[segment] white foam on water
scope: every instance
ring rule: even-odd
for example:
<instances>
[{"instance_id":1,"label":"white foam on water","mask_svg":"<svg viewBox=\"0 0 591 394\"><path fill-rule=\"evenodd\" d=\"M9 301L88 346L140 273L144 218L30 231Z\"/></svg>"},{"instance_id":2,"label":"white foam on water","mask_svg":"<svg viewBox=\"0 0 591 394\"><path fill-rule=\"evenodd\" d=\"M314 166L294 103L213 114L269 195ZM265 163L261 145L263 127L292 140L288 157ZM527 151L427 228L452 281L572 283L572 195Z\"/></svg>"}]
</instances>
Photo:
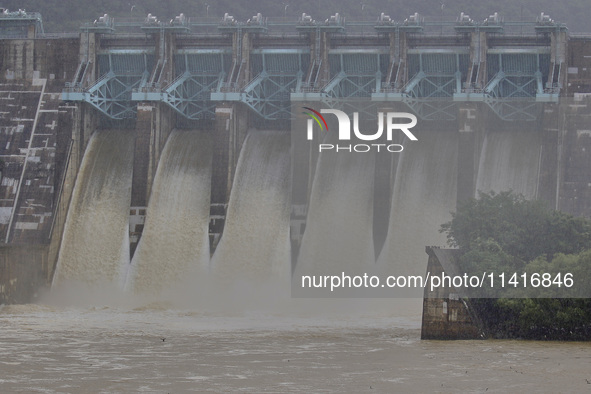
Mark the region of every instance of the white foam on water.
<instances>
[{"instance_id":1,"label":"white foam on water","mask_svg":"<svg viewBox=\"0 0 591 394\"><path fill-rule=\"evenodd\" d=\"M60 287L67 282L81 282L87 285L103 286L111 284L122 285L129 260L128 219L131 195L134 143L134 133L126 130L99 130L92 135L82 161L69 209L56 270L53 281L53 287Z\"/></svg>"},{"instance_id":2,"label":"white foam on water","mask_svg":"<svg viewBox=\"0 0 591 394\"><path fill-rule=\"evenodd\" d=\"M135 292L154 295L180 282L194 280L199 276L207 275L209 260L209 246L208 231L210 203L211 165L212 158L210 137L206 133L192 130L173 130L163 150L154 181L147 211L144 229L132 261L125 287Z\"/></svg>"}]
</instances>

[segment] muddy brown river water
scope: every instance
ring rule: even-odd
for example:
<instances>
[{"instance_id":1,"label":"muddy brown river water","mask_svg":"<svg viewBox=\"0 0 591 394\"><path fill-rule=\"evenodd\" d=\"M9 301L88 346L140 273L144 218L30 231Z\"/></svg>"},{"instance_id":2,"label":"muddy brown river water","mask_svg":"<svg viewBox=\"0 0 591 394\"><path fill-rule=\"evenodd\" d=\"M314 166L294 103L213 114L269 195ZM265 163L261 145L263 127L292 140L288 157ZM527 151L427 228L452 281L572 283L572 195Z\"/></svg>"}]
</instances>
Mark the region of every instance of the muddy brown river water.
<instances>
[{"instance_id":1,"label":"muddy brown river water","mask_svg":"<svg viewBox=\"0 0 591 394\"><path fill-rule=\"evenodd\" d=\"M0 306L0 393L126 393L245 392L394 393L527 392L562 393L591 392L591 343L580 343L489 340L471 341L420 341L420 319L416 316L391 317L384 314L348 314L290 316L271 312L220 314L172 308L165 304L156 303L133 307L64 307L37 305Z\"/></svg>"}]
</instances>

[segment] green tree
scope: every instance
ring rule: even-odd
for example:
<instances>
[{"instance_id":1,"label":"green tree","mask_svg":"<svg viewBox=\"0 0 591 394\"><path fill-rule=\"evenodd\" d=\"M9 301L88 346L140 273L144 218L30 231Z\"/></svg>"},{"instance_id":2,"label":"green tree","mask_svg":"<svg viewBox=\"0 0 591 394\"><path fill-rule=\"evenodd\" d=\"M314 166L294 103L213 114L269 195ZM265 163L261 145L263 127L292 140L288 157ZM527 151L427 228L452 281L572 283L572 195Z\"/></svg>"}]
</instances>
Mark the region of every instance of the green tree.
<instances>
[{"instance_id":1,"label":"green tree","mask_svg":"<svg viewBox=\"0 0 591 394\"><path fill-rule=\"evenodd\" d=\"M588 297L588 280L591 276L591 221L548 209L540 202L527 200L510 192L494 193L490 192L462 204L452 216L452 220L441 226L441 231L446 233L450 246L459 247L461 252L458 264L463 272L504 272L548 274L553 279L564 280L564 274L569 273L574 280L574 286L569 288L553 286L549 288L535 288L527 295L548 297L567 296L574 298L483 298L470 301L481 317L486 329L492 336L508 338L580 340L591 338L591 300L583 297Z\"/></svg>"},{"instance_id":2,"label":"green tree","mask_svg":"<svg viewBox=\"0 0 591 394\"><path fill-rule=\"evenodd\" d=\"M576 218L565 213L548 209L542 202L526 200L523 196L509 192L493 193L480 193L479 199L472 199L459 206L457 212L452 213L452 220L442 225L440 231L447 234L448 244L453 247L458 247L466 252L477 249L477 245L494 240L502 250L517 259L513 261L523 264L543 255L549 260L557 253L578 253L591 247L591 222L583 218Z\"/></svg>"}]
</instances>

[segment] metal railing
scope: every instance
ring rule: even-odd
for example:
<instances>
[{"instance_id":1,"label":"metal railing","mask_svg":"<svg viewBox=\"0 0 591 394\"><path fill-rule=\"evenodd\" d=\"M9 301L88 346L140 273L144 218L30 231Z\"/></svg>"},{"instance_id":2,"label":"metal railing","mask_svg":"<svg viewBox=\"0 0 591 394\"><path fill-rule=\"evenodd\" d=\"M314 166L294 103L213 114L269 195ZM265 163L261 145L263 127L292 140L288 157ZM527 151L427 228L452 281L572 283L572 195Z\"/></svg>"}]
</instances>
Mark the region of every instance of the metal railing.
<instances>
[{"instance_id":1,"label":"metal railing","mask_svg":"<svg viewBox=\"0 0 591 394\"><path fill-rule=\"evenodd\" d=\"M349 20L342 22L346 30L342 33L335 33L340 34L359 36L374 36L381 34L374 28L380 24L377 19L378 15L372 16L368 14L361 20ZM221 18L216 16L209 17L188 17L183 25L193 31L180 34L198 34L223 34L218 31L218 26L223 26ZM298 36L299 34L296 29L298 22L297 17L265 17L264 26L269 28L269 35L289 35ZM460 34L454 29L461 25L456 21L428 20L421 22L420 26L424 29L423 34L427 36L456 36ZM145 17L110 17L108 23L98 24L115 29L114 34L128 34L132 31L147 26ZM534 21L503 21L502 25L505 35L536 36L535 28L540 24ZM78 34L66 33L52 33L40 35L47 37L64 37L64 34L69 37L74 37ZM591 34L587 33L570 33L571 37L590 38ZM36 17L38 13L27 13L22 18L32 19ZM88 28L95 26L91 23L86 23L82 26ZM484 25L478 22L472 27L477 28ZM564 28L564 24L555 24L557 28ZM393 26L402 24L404 22L397 22ZM166 21L165 26L172 26ZM246 26L246 22L239 22Z\"/></svg>"}]
</instances>

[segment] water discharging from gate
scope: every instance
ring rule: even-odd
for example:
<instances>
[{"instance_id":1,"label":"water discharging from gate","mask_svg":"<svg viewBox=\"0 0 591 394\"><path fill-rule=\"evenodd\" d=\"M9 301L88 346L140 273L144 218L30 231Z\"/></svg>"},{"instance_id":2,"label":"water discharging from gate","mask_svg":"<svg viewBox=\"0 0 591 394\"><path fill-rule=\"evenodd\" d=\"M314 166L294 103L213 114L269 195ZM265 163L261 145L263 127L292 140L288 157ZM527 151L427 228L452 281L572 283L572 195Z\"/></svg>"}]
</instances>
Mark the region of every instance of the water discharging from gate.
<instances>
[{"instance_id":1,"label":"water discharging from gate","mask_svg":"<svg viewBox=\"0 0 591 394\"><path fill-rule=\"evenodd\" d=\"M134 138L132 133L116 130L96 132L90 141L74 191L54 282L70 279L88 282L119 281L127 274L127 288L136 292L156 294L183 281L200 290L199 298L216 298L222 289L235 289L225 292L229 300L249 297L240 286L247 282L269 299L268 285L288 289L291 260L289 236L290 198L290 142L288 133L250 130L242 148L235 174L222 238L210 263L208 236L211 174L211 140L205 132L174 130L163 151L153 185L143 235L131 264L128 257L128 218ZM424 275L426 263L425 245L445 245L445 235L439 233L440 224L449 221L456 204L458 154L457 133L417 131L419 142L406 141L404 151L392 160L395 164L387 235L376 262L373 240L375 158L373 154L344 154L328 151L321 154L317 163L310 199L307 220L294 275L359 275L365 272L386 275ZM479 189L500 191L512 189L530 198L535 198L539 168L540 145L534 132L487 133L483 144L476 183Z\"/></svg>"},{"instance_id":2,"label":"water discharging from gate","mask_svg":"<svg viewBox=\"0 0 591 394\"><path fill-rule=\"evenodd\" d=\"M537 197L539 178L541 150L541 145L539 141L539 132L533 131L512 131L488 132L485 138L480 159L476 189L483 192L493 191L498 192L510 190L524 195L526 199L533 199Z\"/></svg>"},{"instance_id":3,"label":"water discharging from gate","mask_svg":"<svg viewBox=\"0 0 591 394\"><path fill-rule=\"evenodd\" d=\"M241 151L232 187L223 235L212 259L211 268L214 278L227 284L237 285L236 281L246 280L266 284L279 281L284 288L287 284L290 272L290 250L289 231L290 209L290 140L289 133L251 130L248 134Z\"/></svg>"},{"instance_id":4,"label":"water discharging from gate","mask_svg":"<svg viewBox=\"0 0 591 394\"><path fill-rule=\"evenodd\" d=\"M121 285L125 277L129 258L129 228L128 219L130 202L133 164L134 136L133 131L119 130L102 130L94 133L89 142L78 174L69 209L53 283L59 287L63 282L82 282L88 284L108 284Z\"/></svg>"},{"instance_id":5,"label":"water discharging from gate","mask_svg":"<svg viewBox=\"0 0 591 394\"><path fill-rule=\"evenodd\" d=\"M323 150L320 154L317 164L310 197L306 227L302 240L297 263L294 272L294 281L299 282L301 275L340 275L343 271L348 275L362 274L374 265L373 234L373 196L375 157L372 153L355 154ZM326 133L325 143L338 143L336 133Z\"/></svg>"},{"instance_id":6,"label":"water discharging from gate","mask_svg":"<svg viewBox=\"0 0 591 394\"><path fill-rule=\"evenodd\" d=\"M458 144L456 132L417 132L418 142L405 141L404 150L399 157L393 188L388 233L377 263L379 272L386 275L425 275L426 261L425 245L445 245L446 239L445 235L439 233L440 224L451 220L450 212L454 210L456 205Z\"/></svg>"},{"instance_id":7,"label":"water discharging from gate","mask_svg":"<svg viewBox=\"0 0 591 394\"><path fill-rule=\"evenodd\" d=\"M125 287L138 293L149 293L156 294L182 280L197 280L207 274L209 259L209 246L208 233L210 202L211 166L212 158L210 136L203 132L188 130L173 130L164 147L154 180L143 233L132 261Z\"/></svg>"}]
</instances>

